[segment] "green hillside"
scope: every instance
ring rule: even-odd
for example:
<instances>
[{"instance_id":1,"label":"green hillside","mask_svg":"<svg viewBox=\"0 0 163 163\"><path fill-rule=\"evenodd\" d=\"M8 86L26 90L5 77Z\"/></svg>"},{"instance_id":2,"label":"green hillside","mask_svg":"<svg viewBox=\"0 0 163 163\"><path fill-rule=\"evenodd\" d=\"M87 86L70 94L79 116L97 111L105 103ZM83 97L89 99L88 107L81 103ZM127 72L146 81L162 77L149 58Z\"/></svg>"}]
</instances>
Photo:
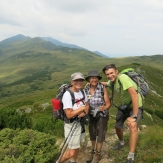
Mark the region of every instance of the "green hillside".
<instances>
[{"instance_id":1,"label":"green hillside","mask_svg":"<svg viewBox=\"0 0 163 163\"><path fill-rule=\"evenodd\" d=\"M60 84L70 81L70 76L73 72L80 71L86 75L89 70L93 69L97 69L102 75L101 70L105 64L115 63L121 70L121 66L125 65L129 63L138 63L132 65L134 66L138 64L149 65L149 67L143 66L141 71L145 71L147 76L147 80L149 80L151 88L159 94L163 93L162 92L161 88L162 83L161 79L162 71L163 70L161 65L163 60L163 55L145 56L136 57L114 58L104 58L99 56L92 52L86 50L69 48L54 45L53 43L44 40L38 37L36 38L32 38L20 36L15 37L17 38L8 39L4 41L0 42L0 49L1 53L0 58L0 95L1 99L0 106L5 106L10 104L14 101L20 101L26 99L34 99L36 102L41 100L47 101L50 97L54 96L55 92ZM158 83L161 87L157 87Z\"/></svg>"},{"instance_id":2,"label":"green hillside","mask_svg":"<svg viewBox=\"0 0 163 163\"><path fill-rule=\"evenodd\" d=\"M141 135L141 143L138 148L139 152L139 159L144 158L145 162L149 162L145 155L148 155L149 150L145 146L151 147L151 150L155 150L162 140L157 137L153 137L153 132L150 131L158 128L160 136L162 134L161 130L163 126L163 70L162 66L163 60L163 55L117 58L104 58L99 56L94 53L87 50L62 47L53 44L40 38L21 37L21 39L11 40L10 39L0 42L0 112L0 123L1 129L5 128L0 134L5 135L6 139L4 140L2 148L0 146L0 152L3 152L3 156L5 156L5 152L9 150L7 144L5 147L6 142L10 145L8 138L12 136L14 145L14 140L22 138L14 138L20 135L15 133L15 129L19 128L20 132L23 136L25 133L34 134L40 138L47 136L43 134L33 132L38 131L42 133L50 134L49 139L46 140L48 144L48 150L54 150L49 143L53 137L54 133L56 137L63 136L63 122L52 122L52 115L51 98L55 97L57 90L61 84L70 82L70 75L75 72L79 71L87 75L88 71L92 69L97 69L103 77L102 81L107 81L106 77L101 71L106 64L115 63L119 70L130 67L135 69L143 75L150 87L150 91L145 100L144 107L145 109L144 118L139 124L144 124L149 127L147 131L143 133L145 136L150 138L144 140ZM152 156L154 161L159 161L161 157L162 149L157 155ZM111 116L116 114L116 108L112 107L110 111ZM29 151L26 151L27 147L23 145L21 149L27 152L27 155L30 156ZM6 156L7 162L18 161L14 158L10 159ZM111 119L109 124L112 129L115 120ZM57 153L55 150L53 154L49 155L49 160L53 160L53 155ZM26 109L31 109L31 114L24 114ZM16 143L15 148L21 153ZM33 129L29 131L23 130L27 128ZM42 104L51 104L45 107ZM26 142L28 138L21 140ZM17 114L19 110L22 114ZM152 146L152 142L157 145ZM19 160L25 156L20 156ZM118 154L113 153L114 157ZM43 158L37 158L39 161ZM153 117L151 119L148 114ZM0 155L0 160L3 159ZM111 94L110 90L107 91ZM144 151L145 148L148 152ZM51 142L55 143L55 140ZM4 152L3 148L6 148ZM37 150L40 152L38 147Z\"/></svg>"}]
</instances>

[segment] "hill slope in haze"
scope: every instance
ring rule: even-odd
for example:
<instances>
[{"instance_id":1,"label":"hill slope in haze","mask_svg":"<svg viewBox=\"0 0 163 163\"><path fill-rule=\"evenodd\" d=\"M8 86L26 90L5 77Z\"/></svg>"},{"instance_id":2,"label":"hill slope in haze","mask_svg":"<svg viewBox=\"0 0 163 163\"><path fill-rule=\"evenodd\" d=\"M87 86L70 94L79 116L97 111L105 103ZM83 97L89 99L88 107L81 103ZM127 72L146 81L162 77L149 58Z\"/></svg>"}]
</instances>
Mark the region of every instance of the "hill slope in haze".
<instances>
[{"instance_id":1,"label":"hill slope in haze","mask_svg":"<svg viewBox=\"0 0 163 163\"><path fill-rule=\"evenodd\" d=\"M94 53L105 58L109 58L109 57L97 51L94 51Z\"/></svg>"},{"instance_id":2,"label":"hill slope in haze","mask_svg":"<svg viewBox=\"0 0 163 163\"><path fill-rule=\"evenodd\" d=\"M47 41L49 41L58 46L66 47L70 48L81 49L85 49L83 48L73 44L63 43L62 42L57 40L50 37L40 37L43 39Z\"/></svg>"},{"instance_id":3,"label":"hill slope in haze","mask_svg":"<svg viewBox=\"0 0 163 163\"><path fill-rule=\"evenodd\" d=\"M145 56L136 57L114 58L105 58L87 50L83 49L68 48L66 47L58 46L48 41L46 41L39 37L35 38L26 37L21 35L19 35L9 39L0 42L0 84L2 101L11 97L18 96L16 95L24 96L33 92L42 92L52 90L56 87L57 89L60 83L70 82L70 75L73 73L78 71L84 73L85 76L90 69L96 69L103 75L101 71L102 67L107 64L111 63L115 63L118 67L126 65L130 63L142 64L142 65L150 77L149 81L153 83L150 84L152 88L154 82L155 84L153 90L157 92L162 96L162 81L162 77L158 78L162 72L163 55ZM160 90L157 86L157 82L160 86ZM149 67L144 67L143 65L149 65ZM50 92L48 97L50 97ZM157 81L154 80L157 79Z\"/></svg>"},{"instance_id":4,"label":"hill slope in haze","mask_svg":"<svg viewBox=\"0 0 163 163\"><path fill-rule=\"evenodd\" d=\"M85 65L90 65L91 61L95 61L95 62L101 58L103 58L89 51L82 49L69 48L55 45L52 42L46 41L39 37L35 38L24 37L19 35L13 38L4 40L5 41L0 42L0 64L1 82L7 82L9 83L15 81L33 73L36 73L45 69L51 71L66 71L66 70L68 66L71 70L71 67L77 67L77 68L81 66L85 67Z\"/></svg>"},{"instance_id":5,"label":"hill slope in haze","mask_svg":"<svg viewBox=\"0 0 163 163\"><path fill-rule=\"evenodd\" d=\"M45 41L44 39L38 37L34 38L27 37L22 35L18 35L11 38L9 38L0 42L0 69L1 77L0 75L1 83L5 82L6 83L11 83L19 79L22 79L27 76L31 74L40 72L45 69L51 71L58 72L62 72L63 74L67 74L67 72L79 71L82 69L82 73L87 73L88 70L93 69L102 69L103 66L109 63L115 63L119 66L124 65L130 63L142 63L148 65L150 62L150 65L157 68L162 69L163 55L147 56L134 57L118 58L105 58L87 50L83 49L78 49L58 46L49 41Z\"/></svg>"},{"instance_id":6,"label":"hill slope in haze","mask_svg":"<svg viewBox=\"0 0 163 163\"><path fill-rule=\"evenodd\" d=\"M9 114L11 119L10 120L6 113L4 117L1 113L1 126L3 126L5 121L7 125L24 125L25 117L19 118L22 115L20 113L31 110L31 121L27 118L32 126L31 132L39 131L44 132L45 137L40 137L34 141L39 152L40 152L40 141L50 137L48 133L59 137L63 136L63 123L55 123L52 120L52 112L51 99L55 96L60 85L64 83L70 83L70 75L77 71L81 72L86 76L89 70L94 69L98 70L101 76L103 77L101 81L107 81L106 77L101 71L104 65L112 63L115 63L119 71L130 67L135 69L143 75L150 87L150 91L145 100L144 107L145 111L144 117L140 123L147 126L147 130L139 134L139 138L136 159L137 163L142 163L149 162L147 163L160 162L162 159L162 144L163 112L163 69L162 65L163 61L163 55L117 58L107 58L101 57L92 52L84 49L80 49L58 46L50 42L38 37L34 38L25 37L20 35L20 36L0 42L0 110L1 110ZM32 157L31 154L27 155L23 150L19 150L25 145L25 149L30 153L31 151L26 144L25 138L30 139L24 133L21 138L13 138L15 143L11 144L11 138L7 131L10 130L6 128L5 131L9 137L2 144L1 153L2 151L5 159L9 159L7 162L17 161L15 157L15 149L18 149L17 153L24 155L25 159ZM126 154L128 151L128 146L127 142L125 148L117 152L106 149L108 157L114 157L116 163L126 159ZM110 111L110 119L108 124L109 132L114 128L116 109L113 105ZM21 135L16 130L12 130L12 137L15 131L16 135ZM45 151L51 155L51 159L53 158L52 153L55 150L49 151ZM7 151L11 151L14 157L9 156ZM128 143L129 136L126 133L125 139ZM19 115L16 120L13 110ZM25 140L24 144L20 147L21 140ZM112 92L108 89L110 96ZM45 157L42 155L36 155L40 157ZM4 129L1 133L4 135ZM114 100L118 100L116 96ZM34 145L32 149L36 149ZM19 160L23 160L21 156Z\"/></svg>"}]
</instances>

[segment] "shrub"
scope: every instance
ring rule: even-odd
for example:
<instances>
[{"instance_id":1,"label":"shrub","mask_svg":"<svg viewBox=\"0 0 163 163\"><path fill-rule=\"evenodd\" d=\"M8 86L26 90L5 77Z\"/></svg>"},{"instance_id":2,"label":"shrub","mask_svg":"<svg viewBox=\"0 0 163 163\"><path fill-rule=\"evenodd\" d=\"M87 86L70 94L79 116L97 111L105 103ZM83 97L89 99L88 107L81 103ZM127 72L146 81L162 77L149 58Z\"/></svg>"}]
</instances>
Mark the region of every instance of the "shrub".
<instances>
[{"instance_id":1,"label":"shrub","mask_svg":"<svg viewBox=\"0 0 163 163\"><path fill-rule=\"evenodd\" d=\"M147 108L145 108L145 112L146 111L151 114L155 113L154 112L154 110Z\"/></svg>"},{"instance_id":2,"label":"shrub","mask_svg":"<svg viewBox=\"0 0 163 163\"><path fill-rule=\"evenodd\" d=\"M162 119L163 119L163 111L156 110L155 113L156 115Z\"/></svg>"},{"instance_id":3,"label":"shrub","mask_svg":"<svg viewBox=\"0 0 163 163\"><path fill-rule=\"evenodd\" d=\"M27 128L31 128L32 124L32 120L30 114L24 113L26 112L19 112L15 109L11 108L3 108L5 109L0 109L0 129L7 128L15 129L18 128L24 129Z\"/></svg>"},{"instance_id":4,"label":"shrub","mask_svg":"<svg viewBox=\"0 0 163 163\"><path fill-rule=\"evenodd\" d=\"M45 115L41 117L34 122L32 126L32 129L35 130L46 133L55 134L55 136L61 137L65 135L63 135L64 132L63 121L59 120L55 121L51 118L49 118L49 117Z\"/></svg>"},{"instance_id":5,"label":"shrub","mask_svg":"<svg viewBox=\"0 0 163 163\"><path fill-rule=\"evenodd\" d=\"M51 163L54 159L56 156L58 152L58 148L56 145L56 139L54 136L47 134L31 130L18 130L20 129L15 130L9 129L7 128L0 131L0 154L1 152L0 158L0 162L3 163L9 162L16 163L32 162L35 163Z\"/></svg>"}]
</instances>

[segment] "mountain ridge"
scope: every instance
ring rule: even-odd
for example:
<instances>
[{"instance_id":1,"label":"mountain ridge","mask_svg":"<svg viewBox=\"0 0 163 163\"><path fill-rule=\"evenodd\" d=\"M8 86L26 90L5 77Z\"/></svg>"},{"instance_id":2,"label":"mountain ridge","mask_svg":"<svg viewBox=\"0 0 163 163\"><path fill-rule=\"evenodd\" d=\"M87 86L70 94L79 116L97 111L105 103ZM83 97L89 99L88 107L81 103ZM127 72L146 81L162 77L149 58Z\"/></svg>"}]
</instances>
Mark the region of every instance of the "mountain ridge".
<instances>
[{"instance_id":1,"label":"mountain ridge","mask_svg":"<svg viewBox=\"0 0 163 163\"><path fill-rule=\"evenodd\" d=\"M86 49L81 47L74 44L72 44L64 43L58 40L54 39L51 37L40 37L43 39L47 41L49 41L53 43L58 46L61 46L71 48L81 49L85 49L86 51Z\"/></svg>"},{"instance_id":2,"label":"mountain ridge","mask_svg":"<svg viewBox=\"0 0 163 163\"><path fill-rule=\"evenodd\" d=\"M0 42L0 99L0 109L5 109L9 112L9 108L23 111L31 108L32 112L33 126L38 126L38 128L34 128L35 131L39 131L47 133L50 132L53 136L59 133L54 130L57 126L53 127L49 123L52 119L52 112L51 99L54 98L57 93L59 87L64 83L71 83L70 75L75 72L82 72L85 77L90 69L96 69L102 77L102 81L106 81L108 80L101 70L106 64L115 63L119 71L130 67L135 69L140 68L142 74L150 87L149 93L145 99L144 108L147 113L152 116L153 121L145 114L141 124L147 124L147 130L150 132L145 135L140 134L137 151L136 159L145 162L151 163L160 161L160 157L162 157L162 150L161 146L163 141L159 138L162 134L163 118L163 69L162 65L163 61L163 55L143 56L138 57L112 58L105 58L85 49L77 49L58 46L48 41L46 41L39 37L23 39L21 40ZM106 149L105 151L109 152L106 156L107 158L106 163L111 158L115 159L115 162L120 162L126 158L126 154L128 151L128 145L126 142L126 147L119 151L113 151ZM110 111L110 117L108 129L114 128L115 117L117 109L113 105ZM83 156L88 153L92 146L89 146L88 150L83 149L83 155L79 159ZM46 110L41 105L46 103L49 104ZM125 140L128 142L128 135L126 134ZM109 95L111 95L110 91L107 87ZM1 151L5 150L2 145ZM161 131L157 138L158 131ZM115 133L110 132L114 137ZM61 128L58 124L59 132ZM19 119L15 120L12 120L18 122ZM54 125L54 121L50 123ZM106 138L110 139L110 135ZM15 145L19 147L19 143ZM114 99L119 98L115 96ZM7 147L5 143L4 147ZM9 151L11 148L9 145Z\"/></svg>"},{"instance_id":3,"label":"mountain ridge","mask_svg":"<svg viewBox=\"0 0 163 163\"><path fill-rule=\"evenodd\" d=\"M31 38L32 37L21 35L23 34L20 34L13 36L9 38L3 39L5 40L0 41L0 43L4 43L8 42L19 41Z\"/></svg>"},{"instance_id":4,"label":"mountain ridge","mask_svg":"<svg viewBox=\"0 0 163 163\"><path fill-rule=\"evenodd\" d=\"M3 39L5 40L0 41L1 48L7 44L5 43L10 43L20 41L24 41L36 38L40 38L46 41L53 43L54 45L68 48L73 49L71 48L77 49L81 49L85 50L90 51L88 50L87 49L74 44L64 43L51 37L36 37L32 38L28 36L25 36L21 34L19 34L14 36L13 36L9 38ZM94 51L91 51L97 55L107 58L109 58L105 55L104 55L101 53L97 51L93 52ZM0 52L1 54L1 49Z\"/></svg>"},{"instance_id":5,"label":"mountain ridge","mask_svg":"<svg viewBox=\"0 0 163 163\"><path fill-rule=\"evenodd\" d=\"M94 53L105 58L111 58L103 54L98 51L94 51Z\"/></svg>"},{"instance_id":6,"label":"mountain ridge","mask_svg":"<svg viewBox=\"0 0 163 163\"><path fill-rule=\"evenodd\" d=\"M0 78L2 83L4 82L8 84L24 78L31 72L32 74L48 68L50 72L55 70L57 72L61 72L67 74L67 72L80 71L82 68L83 73L87 73L87 70L94 69L101 69L105 65L111 63L121 66L130 63L149 64L149 62L151 67L152 66L163 70L162 64L163 60L163 55L143 56L136 57L114 58L106 58L102 56L96 54L90 51L83 49L70 48L66 47L58 46L49 41L46 41L40 37L36 37L32 38L21 35L18 35L13 38L13 37L9 40L0 42L0 70L1 76ZM13 41L15 37L16 41ZM24 73L27 72L27 74Z\"/></svg>"}]
</instances>

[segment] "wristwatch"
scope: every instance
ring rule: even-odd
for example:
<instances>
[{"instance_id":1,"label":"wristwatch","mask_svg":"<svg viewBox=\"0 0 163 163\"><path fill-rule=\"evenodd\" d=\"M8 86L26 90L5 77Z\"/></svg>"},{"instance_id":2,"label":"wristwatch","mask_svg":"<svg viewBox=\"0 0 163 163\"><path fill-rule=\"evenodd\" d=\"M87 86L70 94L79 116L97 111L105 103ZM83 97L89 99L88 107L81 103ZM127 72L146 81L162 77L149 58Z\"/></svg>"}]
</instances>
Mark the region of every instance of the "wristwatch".
<instances>
[{"instance_id":1,"label":"wristwatch","mask_svg":"<svg viewBox=\"0 0 163 163\"><path fill-rule=\"evenodd\" d=\"M133 114L129 117L131 117L135 119L137 119L137 116Z\"/></svg>"}]
</instances>

